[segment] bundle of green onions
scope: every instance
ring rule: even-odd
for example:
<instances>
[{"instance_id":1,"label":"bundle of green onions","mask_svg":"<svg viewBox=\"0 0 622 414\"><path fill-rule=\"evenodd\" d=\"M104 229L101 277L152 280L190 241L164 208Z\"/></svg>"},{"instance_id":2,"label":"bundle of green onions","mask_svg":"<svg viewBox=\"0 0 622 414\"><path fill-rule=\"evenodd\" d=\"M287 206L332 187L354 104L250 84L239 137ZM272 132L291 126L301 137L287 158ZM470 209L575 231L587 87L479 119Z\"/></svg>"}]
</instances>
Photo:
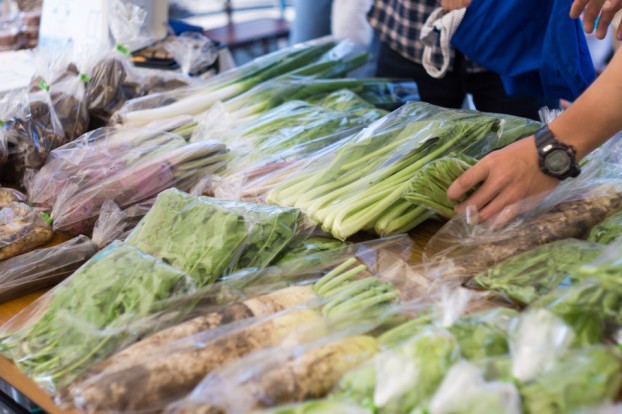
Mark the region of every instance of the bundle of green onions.
<instances>
[{"instance_id":1,"label":"bundle of green onions","mask_svg":"<svg viewBox=\"0 0 622 414\"><path fill-rule=\"evenodd\" d=\"M277 187L268 196L268 203L298 207L315 220L321 223L324 230L332 233L335 238L344 239L361 230L373 231L380 235L398 234L410 230L430 216L430 211L402 199L410 186L413 175L431 161L450 153L462 153L474 157L479 157L497 147L500 139L500 121L494 117L474 112L445 110L425 103L411 102L377 122L354 137L333 154L327 162L313 163L301 171L300 175Z\"/></svg>"}]
</instances>

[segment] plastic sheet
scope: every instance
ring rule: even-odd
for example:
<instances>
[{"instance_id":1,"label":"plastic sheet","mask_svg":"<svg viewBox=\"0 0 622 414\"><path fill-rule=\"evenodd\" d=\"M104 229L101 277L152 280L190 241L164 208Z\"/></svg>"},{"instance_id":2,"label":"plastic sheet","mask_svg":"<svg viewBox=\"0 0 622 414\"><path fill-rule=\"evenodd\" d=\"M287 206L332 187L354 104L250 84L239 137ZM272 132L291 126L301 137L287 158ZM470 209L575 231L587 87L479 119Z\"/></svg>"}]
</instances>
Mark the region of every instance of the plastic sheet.
<instances>
[{"instance_id":1,"label":"plastic sheet","mask_svg":"<svg viewBox=\"0 0 622 414\"><path fill-rule=\"evenodd\" d=\"M204 68L208 67L214 63L218 57L219 51L211 40L202 34L197 32L184 32L169 42L165 43L165 49L170 53L180 66L182 72L188 75L200 73Z\"/></svg>"},{"instance_id":2,"label":"plastic sheet","mask_svg":"<svg viewBox=\"0 0 622 414\"><path fill-rule=\"evenodd\" d=\"M13 202L0 210L0 261L25 253L51 240L53 236L51 226L41 215L26 204Z\"/></svg>"},{"instance_id":3,"label":"plastic sheet","mask_svg":"<svg viewBox=\"0 0 622 414\"><path fill-rule=\"evenodd\" d=\"M40 249L0 262L0 302L5 302L41 289L48 288L57 284L70 275L92 256L97 252L98 248L91 240L84 236L80 236L52 247Z\"/></svg>"},{"instance_id":4,"label":"plastic sheet","mask_svg":"<svg viewBox=\"0 0 622 414\"><path fill-rule=\"evenodd\" d=\"M116 240L123 241L131 232L152 207L156 199L152 199L132 206L122 211L115 202L111 200L106 200L102 205L99 216L93 230L93 242L101 249Z\"/></svg>"}]
</instances>

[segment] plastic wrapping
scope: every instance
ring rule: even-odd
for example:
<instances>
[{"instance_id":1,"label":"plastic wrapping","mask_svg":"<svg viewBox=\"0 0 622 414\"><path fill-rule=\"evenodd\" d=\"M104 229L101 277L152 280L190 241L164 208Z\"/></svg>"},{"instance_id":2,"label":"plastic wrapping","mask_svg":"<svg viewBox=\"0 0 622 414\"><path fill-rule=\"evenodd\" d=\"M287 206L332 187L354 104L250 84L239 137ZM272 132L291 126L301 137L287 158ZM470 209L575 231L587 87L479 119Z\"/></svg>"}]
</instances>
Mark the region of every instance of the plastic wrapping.
<instances>
[{"instance_id":1,"label":"plastic wrapping","mask_svg":"<svg viewBox=\"0 0 622 414\"><path fill-rule=\"evenodd\" d=\"M329 250L343 249L349 243L326 237L310 237L303 241L301 245L293 247L282 252L282 254L276 259L275 264L282 264L302 257Z\"/></svg>"},{"instance_id":2,"label":"plastic wrapping","mask_svg":"<svg viewBox=\"0 0 622 414\"><path fill-rule=\"evenodd\" d=\"M13 202L0 210L0 261L25 253L51 240L53 236L52 227L41 214L35 211L26 204Z\"/></svg>"},{"instance_id":3,"label":"plastic wrapping","mask_svg":"<svg viewBox=\"0 0 622 414\"><path fill-rule=\"evenodd\" d=\"M577 282L575 270L583 264L587 264L601 255L604 250L603 246L574 239L565 239L543 245L507 259L476 276L468 282L466 286L497 291L506 299L519 305L527 305L533 302L539 297L561 285L567 285Z\"/></svg>"},{"instance_id":4,"label":"plastic wrapping","mask_svg":"<svg viewBox=\"0 0 622 414\"><path fill-rule=\"evenodd\" d=\"M348 89L342 89L325 96L314 97L312 96L306 100L317 105L324 107L346 112L366 118L369 122L373 122L389 114L386 110L377 108L359 96L354 92Z\"/></svg>"},{"instance_id":5,"label":"plastic wrapping","mask_svg":"<svg viewBox=\"0 0 622 414\"><path fill-rule=\"evenodd\" d=\"M268 265L291 243L293 239L304 227L300 212L296 209L232 202L209 198L191 196L176 190L169 190L159 195L154 206L127 239L127 243L157 257L189 273L201 285L210 283L220 276L247 267L263 267Z\"/></svg>"},{"instance_id":6,"label":"plastic wrapping","mask_svg":"<svg viewBox=\"0 0 622 414\"><path fill-rule=\"evenodd\" d=\"M0 344L0 350L17 364L20 369L41 385L51 391L69 383L76 376L96 362L106 357L121 345L135 338L158 329L157 312L162 310L169 297L187 292L194 288L193 280L182 272L132 247L118 243L111 245L93 257L68 279L26 308L3 327L4 336ZM147 323L146 318L153 316Z\"/></svg>"},{"instance_id":7,"label":"plastic wrapping","mask_svg":"<svg viewBox=\"0 0 622 414\"><path fill-rule=\"evenodd\" d=\"M93 255L97 252L98 248L91 240L84 236L80 236L52 247L37 250L0 262L0 303L31 293L35 291L53 286L69 276Z\"/></svg>"},{"instance_id":8,"label":"plastic wrapping","mask_svg":"<svg viewBox=\"0 0 622 414\"><path fill-rule=\"evenodd\" d=\"M613 214L592 228L587 238L588 241L596 243L609 244L618 238L622 233L622 211Z\"/></svg>"},{"instance_id":9,"label":"plastic wrapping","mask_svg":"<svg viewBox=\"0 0 622 414\"><path fill-rule=\"evenodd\" d=\"M0 187L0 209L6 207L10 204L15 202L20 203L26 203L28 200L25 194L21 193L21 192L11 188L4 188Z\"/></svg>"},{"instance_id":10,"label":"plastic wrapping","mask_svg":"<svg viewBox=\"0 0 622 414\"><path fill-rule=\"evenodd\" d=\"M159 153L179 148L185 144L184 140L177 136L165 133L166 129L140 129L102 128L88 133L74 141L54 150L45 166L30 181L27 185L31 203L36 206L49 211L53 208L57 200L61 195L65 197L71 195L70 186L75 192L92 187L122 171Z\"/></svg>"},{"instance_id":11,"label":"plastic wrapping","mask_svg":"<svg viewBox=\"0 0 622 414\"><path fill-rule=\"evenodd\" d=\"M116 240L123 241L131 232L152 207L156 199L152 199L132 206L122 211L115 202L111 200L106 200L102 205L98 219L93 229L93 242L101 249Z\"/></svg>"},{"instance_id":12,"label":"plastic wrapping","mask_svg":"<svg viewBox=\"0 0 622 414\"><path fill-rule=\"evenodd\" d=\"M0 102L0 111L2 135L7 148L5 164L0 162L0 174L4 182L21 184L26 173L30 170L38 170L46 161L51 150L65 143L64 132L53 107L47 85L44 84L45 88L27 93L21 90L11 92L4 96Z\"/></svg>"},{"instance_id":13,"label":"plastic wrapping","mask_svg":"<svg viewBox=\"0 0 622 414\"><path fill-rule=\"evenodd\" d=\"M198 32L184 32L169 42L165 43L165 50L172 54L172 55L179 65L183 73L188 75L195 74L199 74L204 68L208 67L214 63L218 57L219 51L210 39Z\"/></svg>"},{"instance_id":14,"label":"plastic wrapping","mask_svg":"<svg viewBox=\"0 0 622 414\"><path fill-rule=\"evenodd\" d=\"M181 115L197 115L207 110L216 102L226 100L243 92L262 82L315 61L335 45L332 41L323 39L316 41L281 49L256 59L244 65L222 73L207 80L200 85L186 87L168 92L156 94L129 101L116 113L112 121L118 123L134 126L140 126L157 119L164 119Z\"/></svg>"},{"instance_id":15,"label":"plastic wrapping","mask_svg":"<svg viewBox=\"0 0 622 414\"><path fill-rule=\"evenodd\" d=\"M486 381L483 371L475 365L462 360L451 368L433 398L426 412L432 414L461 414L478 413L501 414L522 414L520 395L515 385L511 383L496 381L490 382Z\"/></svg>"},{"instance_id":16,"label":"plastic wrapping","mask_svg":"<svg viewBox=\"0 0 622 414\"><path fill-rule=\"evenodd\" d=\"M253 297L237 304L228 301L226 307L211 313L207 313L140 341L90 370L81 381L73 385L70 392L76 405L82 409L132 411L158 408L187 394L195 385L199 384L194 394L201 396L207 391L209 399L213 394L209 391L216 391L218 400L224 396L224 403L243 404L249 410L258 399L268 405L304 398L318 397L327 392L343 372L355 361L345 360L337 353L322 353L335 362L335 372L322 371L326 375L320 384L308 383L314 391L306 391L289 386L279 390L267 389L253 379L247 382L249 369L264 378L278 379L269 372L291 366L290 358L299 355L302 350L292 352L289 348L325 338L329 332L341 332L340 336L365 333L390 320L396 315L392 309L398 295L389 284L384 283L371 272L371 268L352 258L343 262L343 252L337 265L324 263L321 267L308 259L297 264L289 277L291 282L307 273L307 277L327 272L312 285L305 283L291 286ZM240 397L247 391L251 391L246 400L230 401L222 392L229 387L240 387ZM308 376L308 363L304 365L285 381L301 381ZM367 250L361 245L358 253L373 260L378 252ZM356 354L357 342L346 340L352 353L345 356ZM364 338L363 342L375 344L374 338ZM283 352L266 349L272 347L283 347ZM214 380L219 384L219 390L210 385ZM325 253L317 257L330 257L335 253ZM277 268L287 276L286 266ZM216 370L221 368L225 370L223 378ZM135 383L144 383L144 387L135 388ZM207 375L202 385L198 383ZM272 391L283 392L277 396ZM269 398L279 399L270 403ZM301 273L300 264L306 272Z\"/></svg>"},{"instance_id":17,"label":"plastic wrapping","mask_svg":"<svg viewBox=\"0 0 622 414\"><path fill-rule=\"evenodd\" d=\"M501 261L547 243L568 238L585 238L592 227L622 207L622 193L609 181L609 185L578 188L580 197L563 189L555 192L536 207L531 209L501 228L493 222L475 225L469 223L470 218L456 218L445 225L427 244L425 252L426 260L432 262L438 260L443 261L450 260L454 266L453 272L445 277L466 280L488 269ZM527 200L526 205L533 207L533 201Z\"/></svg>"},{"instance_id":18,"label":"plastic wrapping","mask_svg":"<svg viewBox=\"0 0 622 414\"><path fill-rule=\"evenodd\" d=\"M429 162L450 153L462 153L473 156L487 153L498 146L501 122L493 117L473 112L448 110L424 103L411 102L365 129L328 157L306 166L294 177L272 190L267 199L269 203L298 207L338 238L344 240L360 230L372 230L380 235L404 232L410 230L430 215L426 210L404 201L402 197L409 187L409 182L413 175Z\"/></svg>"}]
</instances>

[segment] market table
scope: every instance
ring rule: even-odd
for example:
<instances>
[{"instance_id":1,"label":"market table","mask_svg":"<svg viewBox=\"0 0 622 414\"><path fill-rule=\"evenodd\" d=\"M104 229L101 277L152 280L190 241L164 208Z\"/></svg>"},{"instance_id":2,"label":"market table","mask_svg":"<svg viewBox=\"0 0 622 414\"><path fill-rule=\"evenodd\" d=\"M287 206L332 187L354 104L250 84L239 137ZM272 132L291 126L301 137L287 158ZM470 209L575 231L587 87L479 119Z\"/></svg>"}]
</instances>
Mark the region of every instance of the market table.
<instances>
[{"instance_id":1,"label":"market table","mask_svg":"<svg viewBox=\"0 0 622 414\"><path fill-rule=\"evenodd\" d=\"M52 414L61 413L69 413L68 411L59 409L45 391L38 387L36 383L19 370L15 365L4 357L0 356L0 380L11 386L24 396L44 410ZM409 260L413 264L421 262L422 249L432 236L439 228L443 224L437 221L429 220L418 227L411 233L411 237L414 243L413 250ZM44 290L7 302L0 304L0 325L2 325L46 292ZM61 242L63 239L57 239L51 244Z\"/></svg>"}]
</instances>

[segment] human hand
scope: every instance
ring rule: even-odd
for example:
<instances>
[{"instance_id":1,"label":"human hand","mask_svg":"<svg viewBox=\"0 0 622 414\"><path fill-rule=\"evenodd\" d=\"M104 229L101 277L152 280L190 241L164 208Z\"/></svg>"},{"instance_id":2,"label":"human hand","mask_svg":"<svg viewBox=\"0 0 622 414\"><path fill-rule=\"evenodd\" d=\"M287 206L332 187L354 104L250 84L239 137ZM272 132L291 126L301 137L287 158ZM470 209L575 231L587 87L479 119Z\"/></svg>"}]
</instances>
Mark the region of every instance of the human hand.
<instances>
[{"instance_id":1,"label":"human hand","mask_svg":"<svg viewBox=\"0 0 622 414\"><path fill-rule=\"evenodd\" d=\"M583 19L584 23L584 29L586 33L592 33L594 29L596 19L600 16L596 33L597 39L604 39L607 33L608 28L614 16L622 7L622 0L574 0L571 7L570 16L575 19L580 17L581 13L585 11ZM618 40L622 40L622 26L620 26L617 32L616 36Z\"/></svg>"},{"instance_id":2,"label":"human hand","mask_svg":"<svg viewBox=\"0 0 622 414\"><path fill-rule=\"evenodd\" d=\"M468 199L456 207L456 212L463 215L469 207L474 206L479 212L479 220L485 221L502 212L504 213L497 218L499 222L507 222L519 213L515 203L528 198L536 202L538 196L544 196L559 184L559 180L548 176L540 171L536 146L533 136L515 142L503 149L492 152L467 171L450 186L447 194L450 199L457 200L477 184L482 183L481 187Z\"/></svg>"},{"instance_id":3,"label":"human hand","mask_svg":"<svg viewBox=\"0 0 622 414\"><path fill-rule=\"evenodd\" d=\"M441 0L441 7L446 11L450 11L467 7L470 4L471 0Z\"/></svg>"}]
</instances>

